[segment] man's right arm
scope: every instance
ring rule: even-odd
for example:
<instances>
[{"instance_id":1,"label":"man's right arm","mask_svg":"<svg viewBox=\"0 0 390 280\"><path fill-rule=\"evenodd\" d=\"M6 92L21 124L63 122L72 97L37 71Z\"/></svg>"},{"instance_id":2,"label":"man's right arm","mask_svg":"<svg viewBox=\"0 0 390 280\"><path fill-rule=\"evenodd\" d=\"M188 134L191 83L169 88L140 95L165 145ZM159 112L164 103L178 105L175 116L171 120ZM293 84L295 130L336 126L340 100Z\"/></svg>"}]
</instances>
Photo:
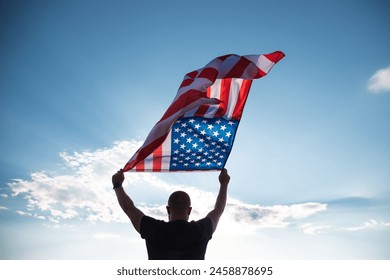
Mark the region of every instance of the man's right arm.
<instances>
[{"instance_id":1,"label":"man's right arm","mask_svg":"<svg viewBox=\"0 0 390 280\"><path fill-rule=\"evenodd\" d=\"M230 177L226 169L223 169L220 174L219 176L220 188L216 201L215 205L213 210L208 213L207 217L211 219L213 226L213 232L214 232L218 224L220 218L224 210L226 204L227 198L227 192L228 184L230 180Z\"/></svg>"},{"instance_id":2,"label":"man's right arm","mask_svg":"<svg viewBox=\"0 0 390 280\"><path fill-rule=\"evenodd\" d=\"M140 226L142 217L145 216L143 212L135 206L134 202L132 200L126 193L122 186L122 184L124 180L124 175L122 169L112 176L112 180L114 187L114 188L119 204L131 221L135 229L140 233Z\"/></svg>"}]
</instances>

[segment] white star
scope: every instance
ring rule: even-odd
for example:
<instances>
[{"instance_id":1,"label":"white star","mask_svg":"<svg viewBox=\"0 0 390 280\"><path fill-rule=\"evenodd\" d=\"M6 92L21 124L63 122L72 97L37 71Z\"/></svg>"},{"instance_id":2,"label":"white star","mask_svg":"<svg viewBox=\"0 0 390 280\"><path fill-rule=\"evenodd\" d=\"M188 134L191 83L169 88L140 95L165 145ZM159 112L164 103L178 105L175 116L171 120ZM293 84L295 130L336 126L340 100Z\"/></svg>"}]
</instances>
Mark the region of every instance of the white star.
<instances>
[{"instance_id":1,"label":"white star","mask_svg":"<svg viewBox=\"0 0 390 280\"><path fill-rule=\"evenodd\" d=\"M201 135L205 135L206 133L205 129L204 131L203 129L200 133Z\"/></svg>"},{"instance_id":2,"label":"white star","mask_svg":"<svg viewBox=\"0 0 390 280\"><path fill-rule=\"evenodd\" d=\"M230 125L234 125L234 122L230 121L227 123Z\"/></svg>"},{"instance_id":3,"label":"white star","mask_svg":"<svg viewBox=\"0 0 390 280\"><path fill-rule=\"evenodd\" d=\"M181 126L185 128L186 126L187 128L187 124L185 123L181 124Z\"/></svg>"},{"instance_id":4,"label":"white star","mask_svg":"<svg viewBox=\"0 0 390 280\"><path fill-rule=\"evenodd\" d=\"M214 131L213 134L213 136L217 137L219 135L218 131Z\"/></svg>"},{"instance_id":5,"label":"white star","mask_svg":"<svg viewBox=\"0 0 390 280\"><path fill-rule=\"evenodd\" d=\"M226 126L224 125L222 125L220 129L223 131L226 130Z\"/></svg>"},{"instance_id":6,"label":"white star","mask_svg":"<svg viewBox=\"0 0 390 280\"><path fill-rule=\"evenodd\" d=\"M174 143L177 144L179 143L179 139L177 137L175 140L174 138Z\"/></svg>"},{"instance_id":7,"label":"white star","mask_svg":"<svg viewBox=\"0 0 390 280\"><path fill-rule=\"evenodd\" d=\"M189 122L190 123L194 123L196 121L194 119L190 119Z\"/></svg>"},{"instance_id":8,"label":"white star","mask_svg":"<svg viewBox=\"0 0 390 280\"><path fill-rule=\"evenodd\" d=\"M183 134L182 132L180 136L184 138L186 135L187 134L183 132Z\"/></svg>"},{"instance_id":9,"label":"white star","mask_svg":"<svg viewBox=\"0 0 390 280\"><path fill-rule=\"evenodd\" d=\"M197 123L194 127L196 128L194 129L199 129L201 126L198 124Z\"/></svg>"},{"instance_id":10,"label":"white star","mask_svg":"<svg viewBox=\"0 0 390 280\"><path fill-rule=\"evenodd\" d=\"M215 123L218 124L222 123L220 122L222 121L218 119Z\"/></svg>"},{"instance_id":11,"label":"white star","mask_svg":"<svg viewBox=\"0 0 390 280\"><path fill-rule=\"evenodd\" d=\"M208 129L212 130L214 126L211 124L209 124L208 127Z\"/></svg>"},{"instance_id":12,"label":"white star","mask_svg":"<svg viewBox=\"0 0 390 280\"><path fill-rule=\"evenodd\" d=\"M185 144L181 144L180 147L181 149L185 149Z\"/></svg>"},{"instance_id":13,"label":"white star","mask_svg":"<svg viewBox=\"0 0 390 280\"><path fill-rule=\"evenodd\" d=\"M226 133L226 137L230 137L231 136L231 132L230 131Z\"/></svg>"},{"instance_id":14,"label":"white star","mask_svg":"<svg viewBox=\"0 0 390 280\"><path fill-rule=\"evenodd\" d=\"M174 132L179 133L180 129L181 128L176 128L175 127Z\"/></svg>"},{"instance_id":15,"label":"white star","mask_svg":"<svg viewBox=\"0 0 390 280\"><path fill-rule=\"evenodd\" d=\"M196 143L192 144L193 148L196 149L198 145L199 144Z\"/></svg>"},{"instance_id":16,"label":"white star","mask_svg":"<svg viewBox=\"0 0 390 280\"><path fill-rule=\"evenodd\" d=\"M191 143L193 140L191 138L187 138L187 143Z\"/></svg>"},{"instance_id":17,"label":"white star","mask_svg":"<svg viewBox=\"0 0 390 280\"><path fill-rule=\"evenodd\" d=\"M224 141L222 137L220 138L219 139L219 140L217 141L222 142Z\"/></svg>"}]
</instances>

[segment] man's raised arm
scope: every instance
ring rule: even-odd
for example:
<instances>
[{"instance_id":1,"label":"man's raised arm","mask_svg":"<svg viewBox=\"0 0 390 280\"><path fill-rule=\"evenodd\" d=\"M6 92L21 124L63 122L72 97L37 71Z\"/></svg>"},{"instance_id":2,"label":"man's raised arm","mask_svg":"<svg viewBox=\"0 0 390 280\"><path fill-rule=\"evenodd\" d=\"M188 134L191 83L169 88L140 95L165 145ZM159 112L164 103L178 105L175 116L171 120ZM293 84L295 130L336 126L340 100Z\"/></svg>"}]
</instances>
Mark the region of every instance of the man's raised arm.
<instances>
[{"instance_id":1,"label":"man's raised arm","mask_svg":"<svg viewBox=\"0 0 390 280\"><path fill-rule=\"evenodd\" d=\"M226 169L222 169L220 174L219 176L220 188L216 201L215 205L213 210L208 213L207 217L211 219L213 226L213 232L214 232L218 224L218 222L224 210L226 204L227 198L227 189L230 178Z\"/></svg>"},{"instance_id":2,"label":"man's raised arm","mask_svg":"<svg viewBox=\"0 0 390 280\"><path fill-rule=\"evenodd\" d=\"M127 215L130 219L135 229L140 233L140 228L141 220L144 215L144 213L135 206L132 200L126 193L122 186L122 184L125 178L124 177L123 171L122 169L112 176L112 181L117 198L120 205L122 209Z\"/></svg>"}]
</instances>

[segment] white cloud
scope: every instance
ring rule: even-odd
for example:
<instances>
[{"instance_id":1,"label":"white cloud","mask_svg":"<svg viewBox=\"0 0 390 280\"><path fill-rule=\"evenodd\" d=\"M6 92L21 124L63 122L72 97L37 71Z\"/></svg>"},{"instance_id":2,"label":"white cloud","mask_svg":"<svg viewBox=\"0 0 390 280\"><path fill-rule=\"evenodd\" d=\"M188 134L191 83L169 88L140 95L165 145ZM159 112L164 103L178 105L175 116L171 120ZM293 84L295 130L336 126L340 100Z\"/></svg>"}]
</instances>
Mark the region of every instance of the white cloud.
<instances>
[{"instance_id":1,"label":"white cloud","mask_svg":"<svg viewBox=\"0 0 390 280\"><path fill-rule=\"evenodd\" d=\"M0 206L0 210L8 210L8 208L3 206Z\"/></svg>"},{"instance_id":2,"label":"white cloud","mask_svg":"<svg viewBox=\"0 0 390 280\"><path fill-rule=\"evenodd\" d=\"M367 87L369 92L374 93L381 93L385 92L390 91L390 65L389 67L382 69L378 70L369 80L368 85Z\"/></svg>"},{"instance_id":3,"label":"white cloud","mask_svg":"<svg viewBox=\"0 0 390 280\"><path fill-rule=\"evenodd\" d=\"M390 227L390 222L378 221L374 219L370 219L370 220L365 222L358 226L354 227L348 227L343 229L346 231L361 231L368 230L381 229Z\"/></svg>"},{"instance_id":4,"label":"white cloud","mask_svg":"<svg viewBox=\"0 0 390 280\"><path fill-rule=\"evenodd\" d=\"M27 216L31 217L32 215L32 214L27 212L21 211L17 210L19 211L16 211L17 214L21 216Z\"/></svg>"},{"instance_id":5,"label":"white cloud","mask_svg":"<svg viewBox=\"0 0 390 280\"><path fill-rule=\"evenodd\" d=\"M300 228L303 233L311 235L323 233L324 231L325 230L330 228L332 226L326 225L315 225L311 223L305 223L300 226Z\"/></svg>"},{"instance_id":6,"label":"white cloud","mask_svg":"<svg viewBox=\"0 0 390 280\"><path fill-rule=\"evenodd\" d=\"M57 224L63 221L75 219L91 222L128 222L127 216L121 211L111 186L111 176L118 169L118 163L124 163L133 152L138 148L141 143L134 141L122 141L116 143L110 148L71 154L61 153L60 156L64 162L64 171L67 175L44 171L31 173L31 180L17 179L8 184L14 196L23 196L27 202L27 211L19 214L47 220ZM304 219L328 208L326 204L310 202L300 204L264 206L253 204L248 204L230 197L224 215L225 225L229 225L230 229L235 228L240 231L243 224L248 231L260 228L282 228L290 225L291 221ZM165 200L172 191L182 189L190 194L193 204L193 210L192 219L198 219L204 217L213 207L216 197L216 193L206 191L190 186L175 185L167 182L152 173L133 173L126 175L125 187L133 192L140 184L147 189L147 194L142 190L144 201L136 201L137 205L147 214L160 219L166 219ZM164 201L160 200L157 204L151 204L147 195L151 196L156 193L164 193ZM94 238L103 238L101 234Z\"/></svg>"}]
</instances>

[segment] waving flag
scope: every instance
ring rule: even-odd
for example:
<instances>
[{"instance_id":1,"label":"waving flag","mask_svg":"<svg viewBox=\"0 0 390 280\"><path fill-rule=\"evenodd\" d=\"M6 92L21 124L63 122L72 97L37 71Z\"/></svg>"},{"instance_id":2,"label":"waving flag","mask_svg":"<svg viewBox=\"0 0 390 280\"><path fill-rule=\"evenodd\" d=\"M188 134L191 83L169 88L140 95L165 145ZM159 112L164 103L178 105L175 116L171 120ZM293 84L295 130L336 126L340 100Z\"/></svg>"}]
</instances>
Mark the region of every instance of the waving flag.
<instances>
[{"instance_id":1,"label":"waving flag","mask_svg":"<svg viewBox=\"0 0 390 280\"><path fill-rule=\"evenodd\" d=\"M236 133L253 79L257 79L266 75L276 63L284 57L283 52L277 51L269 54L240 56L232 54L215 58L203 68L186 74L174 100L165 113L152 129L144 143L123 168L124 171L151 172L180 171L207 170L221 170L225 165L232 148Z\"/></svg>"}]
</instances>

